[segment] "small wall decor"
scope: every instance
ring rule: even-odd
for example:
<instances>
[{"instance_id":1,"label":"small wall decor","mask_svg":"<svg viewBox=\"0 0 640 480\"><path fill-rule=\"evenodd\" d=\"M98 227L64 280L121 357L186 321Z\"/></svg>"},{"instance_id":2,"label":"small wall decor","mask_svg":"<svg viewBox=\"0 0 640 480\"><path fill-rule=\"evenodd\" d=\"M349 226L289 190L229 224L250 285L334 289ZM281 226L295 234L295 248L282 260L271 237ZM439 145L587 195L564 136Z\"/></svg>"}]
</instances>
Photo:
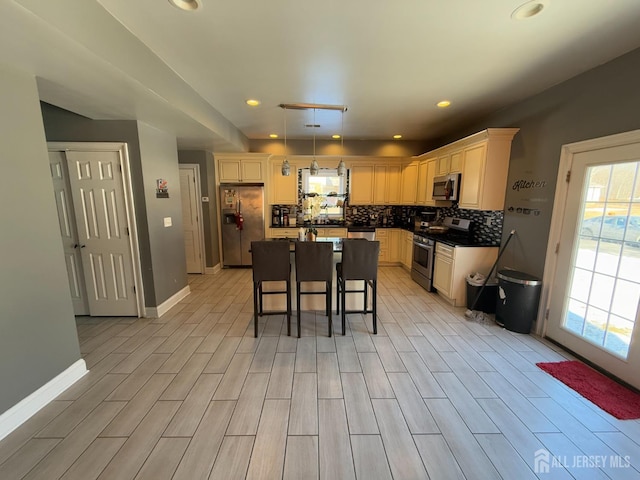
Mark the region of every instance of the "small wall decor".
<instances>
[{"instance_id":1,"label":"small wall decor","mask_svg":"<svg viewBox=\"0 0 640 480\"><path fill-rule=\"evenodd\" d=\"M156 182L156 197L159 198L169 198L169 196L167 180L163 179L157 179Z\"/></svg>"}]
</instances>

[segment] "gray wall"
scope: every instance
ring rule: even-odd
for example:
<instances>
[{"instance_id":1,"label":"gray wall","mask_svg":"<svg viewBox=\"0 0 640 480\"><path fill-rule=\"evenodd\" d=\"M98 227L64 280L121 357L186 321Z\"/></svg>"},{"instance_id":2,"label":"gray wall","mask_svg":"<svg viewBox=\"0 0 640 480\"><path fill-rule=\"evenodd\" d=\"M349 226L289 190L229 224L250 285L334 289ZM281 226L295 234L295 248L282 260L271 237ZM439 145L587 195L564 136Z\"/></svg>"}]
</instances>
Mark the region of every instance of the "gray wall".
<instances>
[{"instance_id":1,"label":"gray wall","mask_svg":"<svg viewBox=\"0 0 640 480\"><path fill-rule=\"evenodd\" d=\"M640 129L640 48L592 70L474 123L441 139L437 144L442 145L489 127L517 127L521 129L513 141L506 195L503 237L503 244L510 230L516 229L517 233L505 251L500 267L507 266L542 277L543 272L561 150L562 145L637 129ZM515 190L513 186L517 180L546 181L545 187ZM517 213L517 207L539 209L540 215ZM508 207L515 207L511 213Z\"/></svg>"},{"instance_id":2,"label":"gray wall","mask_svg":"<svg viewBox=\"0 0 640 480\"><path fill-rule=\"evenodd\" d=\"M147 218L145 214L146 208L137 122L129 120L119 121L115 120L101 121L92 120L87 118L45 103L41 103L42 113L47 141L100 142L122 142L127 143L131 172L135 208L137 213L136 218L136 224L139 240L139 252L143 279L145 303L147 307L156 306L152 264L149 246L149 238Z\"/></svg>"},{"instance_id":3,"label":"gray wall","mask_svg":"<svg viewBox=\"0 0 640 480\"><path fill-rule=\"evenodd\" d=\"M201 195L209 198L209 202L202 202L202 211L204 219L203 223L205 248L205 263L206 267L213 267L220 263L217 221L218 210L216 202L215 181L215 167L213 161L213 156L211 152L197 150L180 150L178 153L178 161L182 164L195 164L199 165L200 171L200 179Z\"/></svg>"},{"instance_id":4,"label":"gray wall","mask_svg":"<svg viewBox=\"0 0 640 480\"><path fill-rule=\"evenodd\" d=\"M0 379L0 413L5 411L58 375L80 358L80 353L55 205L44 132L36 83L33 77L4 69L0 65L0 103L2 110L0 117L0 144L2 148L0 167L3 184L0 190L0 216L3 225L0 237Z\"/></svg>"},{"instance_id":5,"label":"gray wall","mask_svg":"<svg viewBox=\"0 0 640 480\"><path fill-rule=\"evenodd\" d=\"M146 204L146 213L148 226L151 261L153 268L153 281L155 288L155 305L161 304L188 284L187 279L182 220L182 212L176 138L139 121L138 128ZM156 182L157 178L168 181L169 198L156 198ZM167 217L172 218L172 226L165 228L163 220Z\"/></svg>"},{"instance_id":6,"label":"gray wall","mask_svg":"<svg viewBox=\"0 0 640 480\"><path fill-rule=\"evenodd\" d=\"M182 228L176 138L138 121L92 120L42 102L41 107L48 141L107 142L127 142L131 170L144 290L145 303L146 307L156 307L187 285ZM169 181L170 199L158 199L155 195L156 181L159 177ZM163 228L163 218L171 216L174 226Z\"/></svg>"}]
</instances>

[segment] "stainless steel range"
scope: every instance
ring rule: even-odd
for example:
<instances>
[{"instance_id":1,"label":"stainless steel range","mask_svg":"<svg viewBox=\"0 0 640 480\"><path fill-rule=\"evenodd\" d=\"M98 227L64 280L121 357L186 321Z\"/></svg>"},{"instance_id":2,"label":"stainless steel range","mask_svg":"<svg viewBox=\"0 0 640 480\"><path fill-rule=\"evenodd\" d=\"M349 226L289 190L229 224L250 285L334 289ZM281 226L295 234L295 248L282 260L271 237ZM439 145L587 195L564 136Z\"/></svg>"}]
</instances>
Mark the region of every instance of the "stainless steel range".
<instances>
[{"instance_id":1,"label":"stainless steel range","mask_svg":"<svg viewBox=\"0 0 640 480\"><path fill-rule=\"evenodd\" d=\"M412 265L411 270L411 275L412 279L428 291L433 291L432 283L433 273L433 266L435 245L435 241L431 238L423 236L418 232L414 233Z\"/></svg>"},{"instance_id":2,"label":"stainless steel range","mask_svg":"<svg viewBox=\"0 0 640 480\"><path fill-rule=\"evenodd\" d=\"M470 220L451 217L445 217L442 225L448 228L447 233L429 233L429 227L433 227L433 222L421 222L420 229L414 232L413 253L411 275L412 279L428 291L434 291L432 284L434 266L435 248L435 242L438 241L454 246L459 245L469 245L472 241L472 223Z\"/></svg>"}]
</instances>

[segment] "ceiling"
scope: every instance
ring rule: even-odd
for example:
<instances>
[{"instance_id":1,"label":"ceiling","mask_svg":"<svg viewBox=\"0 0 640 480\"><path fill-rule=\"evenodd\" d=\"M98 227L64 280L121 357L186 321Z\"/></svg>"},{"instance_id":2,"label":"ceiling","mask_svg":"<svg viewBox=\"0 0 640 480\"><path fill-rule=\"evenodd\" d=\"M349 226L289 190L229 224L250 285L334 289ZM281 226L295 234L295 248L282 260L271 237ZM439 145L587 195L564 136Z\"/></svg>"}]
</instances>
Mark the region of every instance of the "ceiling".
<instances>
[{"instance_id":1,"label":"ceiling","mask_svg":"<svg viewBox=\"0 0 640 480\"><path fill-rule=\"evenodd\" d=\"M11 0L0 3L0 62L35 74L42 100L95 119L137 119L176 134L181 148L205 148L217 151L247 150L251 139L266 139L271 132L283 135L285 114L278 104L302 102L348 106L342 129L340 112L319 110L313 111L286 111L287 138L323 138L344 131L345 140L390 140L394 134L402 134L404 140L426 141L547 88L639 47L640 0L538 0L547 6L539 16L516 22L510 15L525 0L348 0L301 1L297 0L201 0L201 8L192 12L181 11L165 0ZM435 104L444 98L453 102L448 109L438 109ZM252 97L262 101L258 107L248 107L244 101ZM304 126L309 122L322 125L315 130Z\"/></svg>"}]
</instances>

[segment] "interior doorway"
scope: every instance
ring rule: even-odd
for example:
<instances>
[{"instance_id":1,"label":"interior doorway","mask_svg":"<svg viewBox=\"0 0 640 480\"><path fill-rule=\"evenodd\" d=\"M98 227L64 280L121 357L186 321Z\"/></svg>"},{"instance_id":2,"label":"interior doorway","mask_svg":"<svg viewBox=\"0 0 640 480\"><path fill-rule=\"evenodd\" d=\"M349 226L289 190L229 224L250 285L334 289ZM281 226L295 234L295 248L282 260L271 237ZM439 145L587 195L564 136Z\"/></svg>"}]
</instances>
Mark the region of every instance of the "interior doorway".
<instances>
[{"instance_id":1,"label":"interior doorway","mask_svg":"<svg viewBox=\"0 0 640 480\"><path fill-rule=\"evenodd\" d=\"M640 132L638 131L564 146L559 176L569 180L558 183L549 249L557 249L551 291L549 296L546 335L607 371L634 386L640 388L640 378L637 373L640 367Z\"/></svg>"},{"instance_id":2,"label":"interior doorway","mask_svg":"<svg viewBox=\"0 0 640 480\"><path fill-rule=\"evenodd\" d=\"M196 164L179 164L180 185L185 251L187 273L196 273L201 274L205 272L203 248L204 242L204 234L202 222L202 215L200 185L200 167Z\"/></svg>"},{"instance_id":3,"label":"interior doorway","mask_svg":"<svg viewBox=\"0 0 640 480\"><path fill-rule=\"evenodd\" d=\"M143 316L144 306L133 202L126 145L109 143L49 143L49 158L71 294L76 315L107 316Z\"/></svg>"}]
</instances>

